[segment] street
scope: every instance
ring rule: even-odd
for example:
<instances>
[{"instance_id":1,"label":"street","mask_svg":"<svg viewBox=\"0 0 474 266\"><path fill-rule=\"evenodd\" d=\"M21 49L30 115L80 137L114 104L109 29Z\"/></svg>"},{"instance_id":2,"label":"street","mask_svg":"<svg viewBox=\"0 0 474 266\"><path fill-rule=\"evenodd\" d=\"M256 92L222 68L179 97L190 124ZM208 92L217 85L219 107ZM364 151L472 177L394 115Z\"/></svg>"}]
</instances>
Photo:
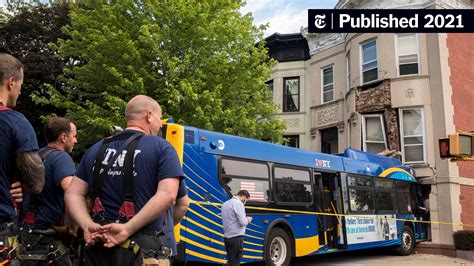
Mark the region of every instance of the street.
<instances>
[{"instance_id":1,"label":"street","mask_svg":"<svg viewBox=\"0 0 474 266\"><path fill-rule=\"evenodd\" d=\"M296 258L291 261L291 265L474 265L474 262L465 260L438 255L424 254L415 254L408 256L398 256L389 250L383 249L373 249L371 250L367 250L343 253L338 253L315 256L300 258Z\"/></svg>"},{"instance_id":2,"label":"street","mask_svg":"<svg viewBox=\"0 0 474 266\"><path fill-rule=\"evenodd\" d=\"M405 265L457 265L461 266L466 265L474 265L474 261L469 261L461 259L438 255L424 254L415 254L408 256L399 256L395 254L389 249L369 249L371 250L366 250L338 253L328 254L304 257L300 258L293 258L291 261L291 265L307 266L316 265ZM250 266L262 266L266 263L251 263L249 264L243 264ZM201 264L187 263L186 265L203 265Z\"/></svg>"}]
</instances>

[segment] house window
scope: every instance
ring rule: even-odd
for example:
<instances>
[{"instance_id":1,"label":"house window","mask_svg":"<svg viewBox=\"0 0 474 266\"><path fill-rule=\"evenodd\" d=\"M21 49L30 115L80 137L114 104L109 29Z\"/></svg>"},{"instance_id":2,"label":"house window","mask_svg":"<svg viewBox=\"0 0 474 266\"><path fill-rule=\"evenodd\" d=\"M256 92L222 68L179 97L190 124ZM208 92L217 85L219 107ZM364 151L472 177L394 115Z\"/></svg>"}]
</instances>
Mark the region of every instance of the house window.
<instances>
[{"instance_id":1,"label":"house window","mask_svg":"<svg viewBox=\"0 0 474 266\"><path fill-rule=\"evenodd\" d=\"M400 76L405 75L419 74L418 53L417 34L411 33L409 34L398 34L397 37L398 59L399 73Z\"/></svg>"},{"instance_id":2,"label":"house window","mask_svg":"<svg viewBox=\"0 0 474 266\"><path fill-rule=\"evenodd\" d=\"M299 135L287 135L289 136L284 136L285 140L283 144L283 145L291 147L299 148Z\"/></svg>"},{"instance_id":3,"label":"house window","mask_svg":"<svg viewBox=\"0 0 474 266\"><path fill-rule=\"evenodd\" d=\"M377 49L376 40L375 40L367 42L361 45L362 53L362 83L366 83L377 80L378 78L377 54Z\"/></svg>"},{"instance_id":4,"label":"house window","mask_svg":"<svg viewBox=\"0 0 474 266\"><path fill-rule=\"evenodd\" d=\"M322 72L322 103L328 102L334 100L334 96L333 75L333 68L332 66L321 70Z\"/></svg>"},{"instance_id":5,"label":"house window","mask_svg":"<svg viewBox=\"0 0 474 266\"><path fill-rule=\"evenodd\" d=\"M425 147L424 116L422 108L409 108L400 110L401 139L402 144L403 162L406 163L425 163Z\"/></svg>"},{"instance_id":6,"label":"house window","mask_svg":"<svg viewBox=\"0 0 474 266\"><path fill-rule=\"evenodd\" d=\"M267 86L269 92L273 93L273 87L274 83L273 85L273 80L268 81L266 82Z\"/></svg>"},{"instance_id":7,"label":"house window","mask_svg":"<svg viewBox=\"0 0 474 266\"><path fill-rule=\"evenodd\" d=\"M283 106L283 112L292 112L299 111L299 96L300 98L299 91L300 84L299 81L299 77L292 77L290 78L284 78L284 85Z\"/></svg>"},{"instance_id":8,"label":"house window","mask_svg":"<svg viewBox=\"0 0 474 266\"><path fill-rule=\"evenodd\" d=\"M363 150L372 153L378 153L383 151L387 148L386 141L384 126L382 115L378 114L374 114L372 115L363 115L362 123L363 146Z\"/></svg>"}]
</instances>

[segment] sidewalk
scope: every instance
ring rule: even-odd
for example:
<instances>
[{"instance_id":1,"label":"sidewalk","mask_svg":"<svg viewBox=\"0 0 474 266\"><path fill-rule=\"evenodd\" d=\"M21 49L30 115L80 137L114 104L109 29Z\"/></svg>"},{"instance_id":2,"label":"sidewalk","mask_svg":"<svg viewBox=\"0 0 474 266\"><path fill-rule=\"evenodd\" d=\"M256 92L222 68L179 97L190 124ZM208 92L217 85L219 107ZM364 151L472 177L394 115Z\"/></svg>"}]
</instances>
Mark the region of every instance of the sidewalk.
<instances>
[{"instance_id":1,"label":"sidewalk","mask_svg":"<svg viewBox=\"0 0 474 266\"><path fill-rule=\"evenodd\" d=\"M353 265L474 265L474 261L470 261L458 258L452 258L447 256L430 254L413 254L409 256L383 256L383 258L369 258L364 262L360 261L356 261Z\"/></svg>"}]
</instances>

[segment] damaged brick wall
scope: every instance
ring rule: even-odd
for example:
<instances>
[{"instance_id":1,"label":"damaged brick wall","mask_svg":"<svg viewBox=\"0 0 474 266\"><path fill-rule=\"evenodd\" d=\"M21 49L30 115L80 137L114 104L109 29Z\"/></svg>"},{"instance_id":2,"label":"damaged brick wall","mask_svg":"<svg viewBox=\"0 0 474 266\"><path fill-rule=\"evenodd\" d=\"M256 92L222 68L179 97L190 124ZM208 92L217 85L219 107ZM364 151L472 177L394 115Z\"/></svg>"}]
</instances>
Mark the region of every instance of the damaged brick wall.
<instances>
[{"instance_id":1,"label":"damaged brick wall","mask_svg":"<svg viewBox=\"0 0 474 266\"><path fill-rule=\"evenodd\" d=\"M398 124L398 115L397 110L392 108L391 102L390 85L390 80L383 80L381 83L369 88L365 87L358 87L356 98L356 112L362 114L379 113L383 113L386 135L389 149L392 150L400 151L399 131Z\"/></svg>"}]
</instances>

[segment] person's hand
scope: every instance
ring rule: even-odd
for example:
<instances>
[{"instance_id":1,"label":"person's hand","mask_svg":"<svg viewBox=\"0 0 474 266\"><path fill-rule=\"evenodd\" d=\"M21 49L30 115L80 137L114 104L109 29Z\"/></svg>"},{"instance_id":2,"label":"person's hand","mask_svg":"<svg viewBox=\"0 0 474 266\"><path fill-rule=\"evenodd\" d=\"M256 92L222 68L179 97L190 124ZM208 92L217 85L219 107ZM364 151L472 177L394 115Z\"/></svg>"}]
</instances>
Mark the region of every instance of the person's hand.
<instances>
[{"instance_id":1,"label":"person's hand","mask_svg":"<svg viewBox=\"0 0 474 266\"><path fill-rule=\"evenodd\" d=\"M96 243L104 240L104 238L103 233L106 232L102 229L100 224L94 223L93 222L85 226L87 227L83 229L84 233L84 239L86 247L89 247L95 245Z\"/></svg>"},{"instance_id":2,"label":"person's hand","mask_svg":"<svg viewBox=\"0 0 474 266\"><path fill-rule=\"evenodd\" d=\"M22 186L21 182L16 182L12 184L11 183L11 188L10 193L12 197L16 203L20 203L23 201Z\"/></svg>"},{"instance_id":3,"label":"person's hand","mask_svg":"<svg viewBox=\"0 0 474 266\"><path fill-rule=\"evenodd\" d=\"M104 247L106 247L110 248L120 244L127 240L129 238L130 234L127 228L126 224L112 223L113 224L108 224L101 227L101 228L104 233L103 235L104 239Z\"/></svg>"},{"instance_id":4,"label":"person's hand","mask_svg":"<svg viewBox=\"0 0 474 266\"><path fill-rule=\"evenodd\" d=\"M246 218L249 224L250 222L251 224L251 222L253 218L249 216L246 217Z\"/></svg>"}]
</instances>

